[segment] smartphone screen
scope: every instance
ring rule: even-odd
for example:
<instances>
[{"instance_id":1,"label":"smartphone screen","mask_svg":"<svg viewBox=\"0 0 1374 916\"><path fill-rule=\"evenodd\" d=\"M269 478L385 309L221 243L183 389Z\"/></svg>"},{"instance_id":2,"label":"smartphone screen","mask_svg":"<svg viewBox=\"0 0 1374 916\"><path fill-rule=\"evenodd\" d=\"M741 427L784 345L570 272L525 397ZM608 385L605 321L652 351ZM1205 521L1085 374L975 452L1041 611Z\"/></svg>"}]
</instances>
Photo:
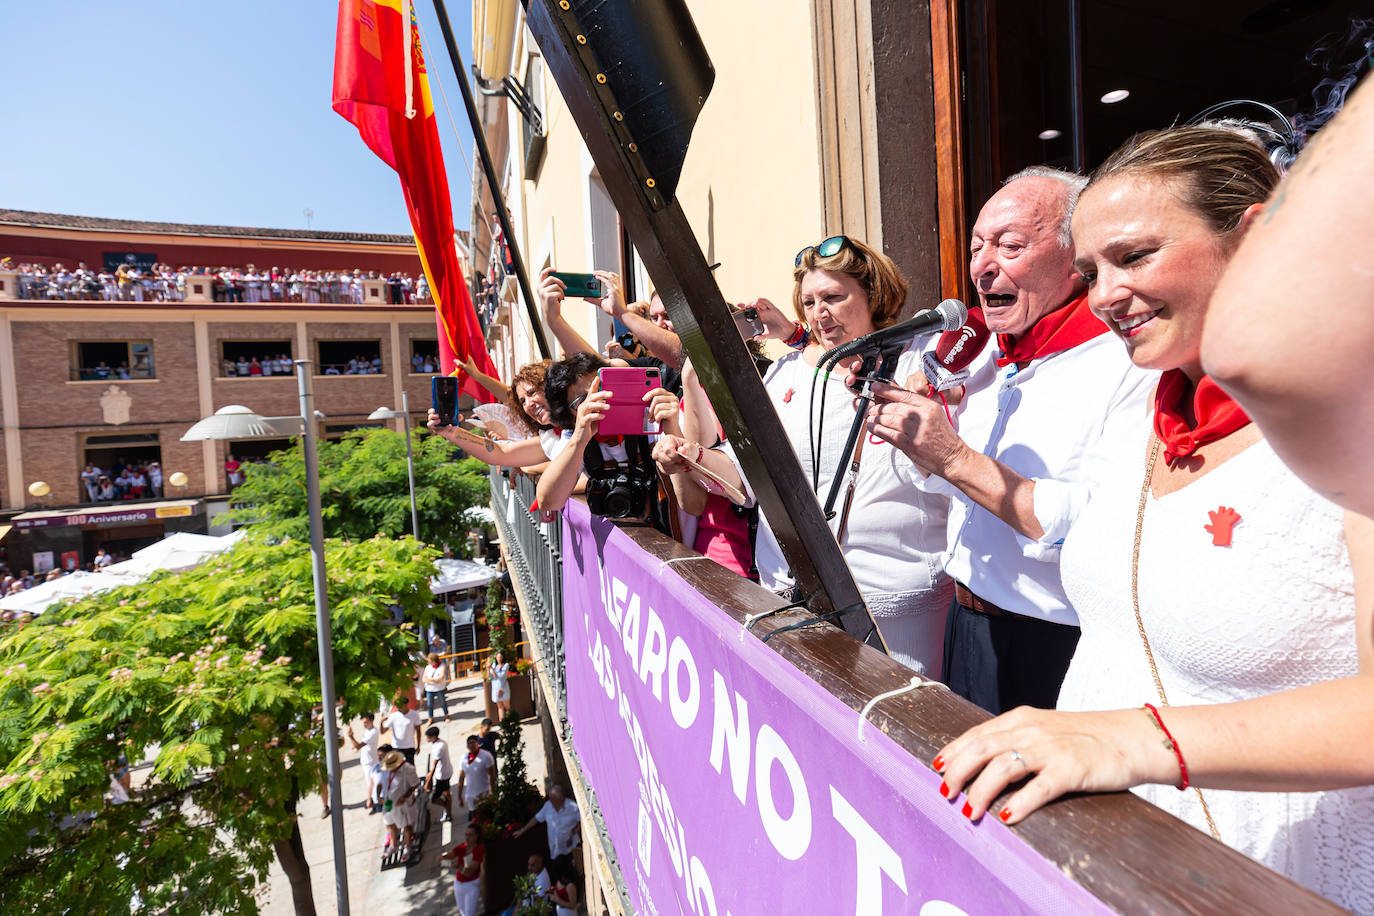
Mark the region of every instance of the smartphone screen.
<instances>
[{"instance_id":1,"label":"smartphone screen","mask_svg":"<svg viewBox=\"0 0 1374 916\"><path fill-rule=\"evenodd\" d=\"M562 281L566 285L565 295L569 297L598 298L602 297L601 281L593 274L589 273L553 272L552 276Z\"/></svg>"},{"instance_id":2,"label":"smartphone screen","mask_svg":"<svg viewBox=\"0 0 1374 916\"><path fill-rule=\"evenodd\" d=\"M451 376L433 376L432 381L432 407L438 415L440 425L451 426L456 423L458 395L458 379Z\"/></svg>"},{"instance_id":3,"label":"smartphone screen","mask_svg":"<svg viewBox=\"0 0 1374 916\"><path fill-rule=\"evenodd\" d=\"M747 340L755 337L764 332L764 328L756 308L750 306L734 312L733 316L741 336Z\"/></svg>"},{"instance_id":4,"label":"smartphone screen","mask_svg":"<svg viewBox=\"0 0 1374 916\"><path fill-rule=\"evenodd\" d=\"M608 367L598 371L602 390L613 392L608 412L601 422L597 433L603 435L628 435L657 434L660 426L648 418L648 406L643 399L645 394L661 386L660 371L656 368L630 367Z\"/></svg>"}]
</instances>

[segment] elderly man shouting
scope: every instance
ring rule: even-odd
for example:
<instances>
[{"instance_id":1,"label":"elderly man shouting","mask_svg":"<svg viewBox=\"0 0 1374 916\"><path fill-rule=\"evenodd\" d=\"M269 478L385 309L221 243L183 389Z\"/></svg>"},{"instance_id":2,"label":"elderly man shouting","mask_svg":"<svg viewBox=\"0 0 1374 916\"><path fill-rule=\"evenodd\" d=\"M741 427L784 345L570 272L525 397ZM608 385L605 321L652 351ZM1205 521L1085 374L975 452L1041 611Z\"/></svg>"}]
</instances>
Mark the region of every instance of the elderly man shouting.
<instances>
[{"instance_id":1,"label":"elderly man shouting","mask_svg":"<svg viewBox=\"0 0 1374 916\"><path fill-rule=\"evenodd\" d=\"M948 522L949 553L945 570L956 580L956 592L946 629L944 670L951 689L995 714L1022 704L1052 709L1080 632L1059 580L1058 551L1063 535L1089 497L1095 477L1095 454L1112 454L1102 441L1129 434L1144 421L1155 374L1134 367L1123 349L1087 307L1083 283L1073 270L1069 218L1085 179L1073 174L1038 166L1013 175L984 206L972 231L970 270L988 325L998 339L974 364L964 397L951 420L940 403L901 387L877 386L878 402L870 416L869 431L902 449L929 478L925 486L953 497Z\"/></svg>"}]
</instances>

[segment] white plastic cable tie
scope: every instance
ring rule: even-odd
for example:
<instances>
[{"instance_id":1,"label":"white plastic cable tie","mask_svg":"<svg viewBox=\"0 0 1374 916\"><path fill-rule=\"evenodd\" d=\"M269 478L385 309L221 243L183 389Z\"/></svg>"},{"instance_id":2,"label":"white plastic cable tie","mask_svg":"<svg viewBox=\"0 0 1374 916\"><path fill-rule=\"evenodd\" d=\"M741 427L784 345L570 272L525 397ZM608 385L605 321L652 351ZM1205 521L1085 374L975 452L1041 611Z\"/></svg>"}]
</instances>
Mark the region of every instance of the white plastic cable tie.
<instances>
[{"instance_id":1,"label":"white plastic cable tie","mask_svg":"<svg viewBox=\"0 0 1374 916\"><path fill-rule=\"evenodd\" d=\"M913 675L908 684L896 689L876 695L870 699L861 711L856 729L856 737L858 741L865 742L864 725L868 720L870 713L879 702L910 692L916 689L928 687L946 687L941 681L923 678L918 675Z\"/></svg>"}]
</instances>

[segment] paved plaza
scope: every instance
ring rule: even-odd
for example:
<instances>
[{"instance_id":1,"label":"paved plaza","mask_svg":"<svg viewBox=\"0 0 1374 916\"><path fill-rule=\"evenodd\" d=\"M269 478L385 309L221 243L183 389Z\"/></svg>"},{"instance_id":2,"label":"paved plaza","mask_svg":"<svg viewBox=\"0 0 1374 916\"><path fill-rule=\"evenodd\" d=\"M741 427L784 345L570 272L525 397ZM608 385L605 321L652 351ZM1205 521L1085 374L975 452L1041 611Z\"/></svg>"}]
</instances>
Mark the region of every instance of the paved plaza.
<instances>
[{"instance_id":1,"label":"paved plaza","mask_svg":"<svg viewBox=\"0 0 1374 916\"><path fill-rule=\"evenodd\" d=\"M348 742L341 752L344 809L351 913L408 916L456 913L452 888L452 867L437 863L437 856L461 840L468 814L457 807L453 823L440 823L441 808L431 806L431 825L419 863L412 867L379 868L386 834L381 815L368 815L363 803L365 789L356 753ZM336 903L330 819L322 816L321 799L313 793L300 801L301 832L312 881L315 904L319 914L334 912ZM484 711L481 680L455 683L448 692L450 720L438 722L444 740L449 744L455 767L465 749L465 737L476 732ZM263 916L294 916L290 884L275 860L267 882L261 890ZM546 771L539 720L530 718L523 725L527 771L531 781L542 790ZM415 762L422 776L429 765L422 745ZM355 735L363 733L360 721L353 722ZM425 729L429 724L422 704L420 710Z\"/></svg>"}]
</instances>

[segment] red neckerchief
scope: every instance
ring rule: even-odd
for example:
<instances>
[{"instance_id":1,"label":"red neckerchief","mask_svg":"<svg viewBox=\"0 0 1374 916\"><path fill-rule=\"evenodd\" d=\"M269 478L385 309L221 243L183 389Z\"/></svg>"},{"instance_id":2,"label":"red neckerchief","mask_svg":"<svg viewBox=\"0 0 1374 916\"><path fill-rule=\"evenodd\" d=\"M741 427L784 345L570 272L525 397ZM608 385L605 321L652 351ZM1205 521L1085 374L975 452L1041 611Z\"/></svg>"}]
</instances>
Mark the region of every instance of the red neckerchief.
<instances>
[{"instance_id":1,"label":"red neckerchief","mask_svg":"<svg viewBox=\"0 0 1374 916\"><path fill-rule=\"evenodd\" d=\"M620 445L623 441L624 437L621 435L598 435L594 437L598 443L613 446Z\"/></svg>"},{"instance_id":2,"label":"red neckerchief","mask_svg":"<svg viewBox=\"0 0 1374 916\"><path fill-rule=\"evenodd\" d=\"M1022 363L1070 349L1095 338L1108 330L1106 324L1096 317L1088 306L1086 291L1073 300L1044 316L1024 334L1013 342L1008 335L997 334L999 353L996 358L996 365L1000 368L1013 363Z\"/></svg>"},{"instance_id":3,"label":"red neckerchief","mask_svg":"<svg viewBox=\"0 0 1374 916\"><path fill-rule=\"evenodd\" d=\"M469 752L467 756L467 762L470 763L474 761L478 757L478 752Z\"/></svg>"},{"instance_id":4,"label":"red neckerchief","mask_svg":"<svg viewBox=\"0 0 1374 916\"><path fill-rule=\"evenodd\" d=\"M1204 375L1194 390L1182 369L1171 369L1162 374L1155 393L1154 429L1165 447L1164 456L1170 466L1177 460L1190 455L1203 445L1219 440L1249 424L1251 420L1241 407L1208 376ZM1184 399L1191 393L1197 427L1188 427L1183 409Z\"/></svg>"}]
</instances>

